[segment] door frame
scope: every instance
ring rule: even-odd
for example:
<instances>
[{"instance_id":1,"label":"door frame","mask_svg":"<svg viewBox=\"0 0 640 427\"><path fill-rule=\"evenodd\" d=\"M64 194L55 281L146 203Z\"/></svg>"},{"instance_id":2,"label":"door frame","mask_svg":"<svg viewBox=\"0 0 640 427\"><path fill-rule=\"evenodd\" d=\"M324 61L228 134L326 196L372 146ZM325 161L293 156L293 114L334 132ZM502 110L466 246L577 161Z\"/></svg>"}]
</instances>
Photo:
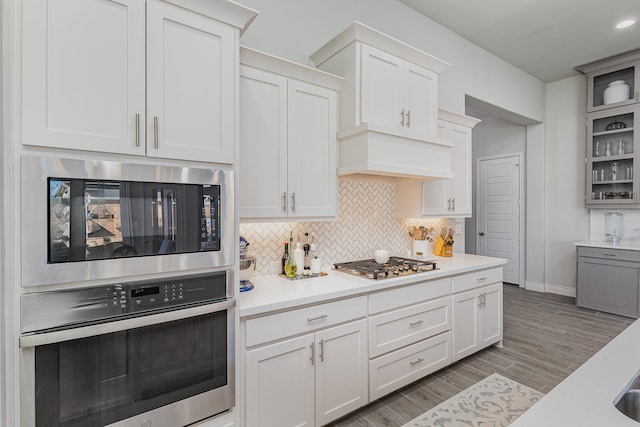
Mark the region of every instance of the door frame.
<instances>
[{"instance_id":1,"label":"door frame","mask_svg":"<svg viewBox=\"0 0 640 427\"><path fill-rule=\"evenodd\" d=\"M526 190L524 179L526 175L525 170L526 165L523 152L515 152L506 154L478 157L476 159L476 178L475 182L476 196L475 213L476 211L476 234L479 227L479 217L478 213L480 210L481 204L479 187L480 183L480 175L481 171L480 166L481 161L494 160L505 158L517 157L518 166L520 199L518 204L519 226L519 270L519 281L518 286L524 288L526 283L525 276L526 269L525 266L525 242L526 238L525 234ZM480 253L480 244L479 240L476 236L476 255Z\"/></svg>"}]
</instances>

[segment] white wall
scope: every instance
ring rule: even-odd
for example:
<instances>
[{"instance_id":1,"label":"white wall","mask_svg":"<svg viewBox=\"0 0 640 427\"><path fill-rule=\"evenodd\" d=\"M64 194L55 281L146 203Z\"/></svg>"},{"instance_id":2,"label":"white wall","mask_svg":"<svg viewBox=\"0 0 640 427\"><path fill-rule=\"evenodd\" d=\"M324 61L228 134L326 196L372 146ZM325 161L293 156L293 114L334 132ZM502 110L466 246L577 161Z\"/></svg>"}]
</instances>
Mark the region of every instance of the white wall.
<instances>
[{"instance_id":1,"label":"white wall","mask_svg":"<svg viewBox=\"0 0 640 427\"><path fill-rule=\"evenodd\" d=\"M545 173L546 186L545 201L545 273L544 282L546 291L574 295L576 283L576 250L573 242L589 239L589 212L584 205L585 183L585 154L586 128L584 124L586 119L585 107L586 103L586 78L581 75L552 83L547 86Z\"/></svg>"},{"instance_id":2,"label":"white wall","mask_svg":"<svg viewBox=\"0 0 640 427\"><path fill-rule=\"evenodd\" d=\"M475 126L473 130L472 149L472 173L473 181L472 190L473 218L468 218L465 223L466 253L475 253L477 231L476 229L477 173L477 160L479 157L496 156L506 154L525 153L526 145L526 127L522 125L491 116L486 116L467 110L467 114L481 119L482 121Z\"/></svg>"}]
</instances>

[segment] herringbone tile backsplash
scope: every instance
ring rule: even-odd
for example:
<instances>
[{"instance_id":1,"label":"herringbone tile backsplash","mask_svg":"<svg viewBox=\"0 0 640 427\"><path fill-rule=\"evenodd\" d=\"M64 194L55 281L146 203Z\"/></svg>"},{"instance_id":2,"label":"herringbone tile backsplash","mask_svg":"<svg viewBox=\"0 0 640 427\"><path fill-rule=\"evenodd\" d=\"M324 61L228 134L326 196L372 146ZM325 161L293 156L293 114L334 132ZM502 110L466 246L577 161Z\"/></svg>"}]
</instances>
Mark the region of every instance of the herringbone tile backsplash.
<instances>
[{"instance_id":1,"label":"herringbone tile backsplash","mask_svg":"<svg viewBox=\"0 0 640 427\"><path fill-rule=\"evenodd\" d=\"M345 180L339 180L338 221L323 222L240 223L240 233L250 244L249 248L257 255L257 273L263 275L270 274L269 267L270 262L281 260L284 242L288 240L291 231L296 243L299 235L301 242L306 231L312 235L325 270L331 267L333 263L373 258L375 250L383 248L389 251L390 255L407 256L407 251L411 249L412 242L408 232L408 227L415 226L435 227L437 231L442 226L448 223L446 219L404 219L400 220L395 217L395 184L391 183Z\"/></svg>"}]
</instances>

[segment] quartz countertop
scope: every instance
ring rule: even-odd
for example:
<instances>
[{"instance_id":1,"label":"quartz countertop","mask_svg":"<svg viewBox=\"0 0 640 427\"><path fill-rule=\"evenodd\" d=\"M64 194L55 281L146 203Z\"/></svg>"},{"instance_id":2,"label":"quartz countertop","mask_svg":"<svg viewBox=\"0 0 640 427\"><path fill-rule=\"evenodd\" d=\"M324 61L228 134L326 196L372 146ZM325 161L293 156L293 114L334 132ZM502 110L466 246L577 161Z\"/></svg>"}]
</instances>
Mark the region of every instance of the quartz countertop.
<instances>
[{"instance_id":1,"label":"quartz countertop","mask_svg":"<svg viewBox=\"0 0 640 427\"><path fill-rule=\"evenodd\" d=\"M615 244L605 241L581 241L573 243L577 246L602 248L609 249L631 250L640 251L640 242L633 242L623 241L619 243Z\"/></svg>"},{"instance_id":2,"label":"quartz countertop","mask_svg":"<svg viewBox=\"0 0 640 427\"><path fill-rule=\"evenodd\" d=\"M627 417L617 410L614 405L627 387L640 371L640 319L632 324L552 390L531 408L512 423L510 427L594 427L613 426L617 427L632 426L638 427L639 423Z\"/></svg>"},{"instance_id":3,"label":"quartz countertop","mask_svg":"<svg viewBox=\"0 0 640 427\"><path fill-rule=\"evenodd\" d=\"M260 276L254 276L251 280L255 287L251 291L240 293L237 298L240 317L250 317L274 311L288 309L309 304L320 303L329 300L348 297L414 283L485 269L501 266L506 263L506 259L463 254L455 254L451 257L436 257L437 270L410 275L378 280L364 278L333 270L327 271L327 276L295 280L290 280L276 275Z\"/></svg>"}]
</instances>

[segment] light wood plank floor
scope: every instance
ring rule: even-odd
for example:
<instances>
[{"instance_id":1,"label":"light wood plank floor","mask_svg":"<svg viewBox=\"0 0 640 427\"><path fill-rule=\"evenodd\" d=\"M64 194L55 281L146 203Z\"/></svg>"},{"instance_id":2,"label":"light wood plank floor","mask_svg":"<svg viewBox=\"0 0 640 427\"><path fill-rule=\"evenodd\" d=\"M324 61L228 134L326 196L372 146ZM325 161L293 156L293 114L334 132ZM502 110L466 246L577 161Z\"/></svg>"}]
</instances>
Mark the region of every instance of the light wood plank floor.
<instances>
[{"instance_id":1,"label":"light wood plank floor","mask_svg":"<svg viewBox=\"0 0 640 427\"><path fill-rule=\"evenodd\" d=\"M360 426L365 427L400 426L495 372L542 392L546 393L559 383L635 320L628 318L575 307L573 298L524 290L514 285L504 284L504 347L500 349L492 346L385 397L331 424L332 427Z\"/></svg>"}]
</instances>

